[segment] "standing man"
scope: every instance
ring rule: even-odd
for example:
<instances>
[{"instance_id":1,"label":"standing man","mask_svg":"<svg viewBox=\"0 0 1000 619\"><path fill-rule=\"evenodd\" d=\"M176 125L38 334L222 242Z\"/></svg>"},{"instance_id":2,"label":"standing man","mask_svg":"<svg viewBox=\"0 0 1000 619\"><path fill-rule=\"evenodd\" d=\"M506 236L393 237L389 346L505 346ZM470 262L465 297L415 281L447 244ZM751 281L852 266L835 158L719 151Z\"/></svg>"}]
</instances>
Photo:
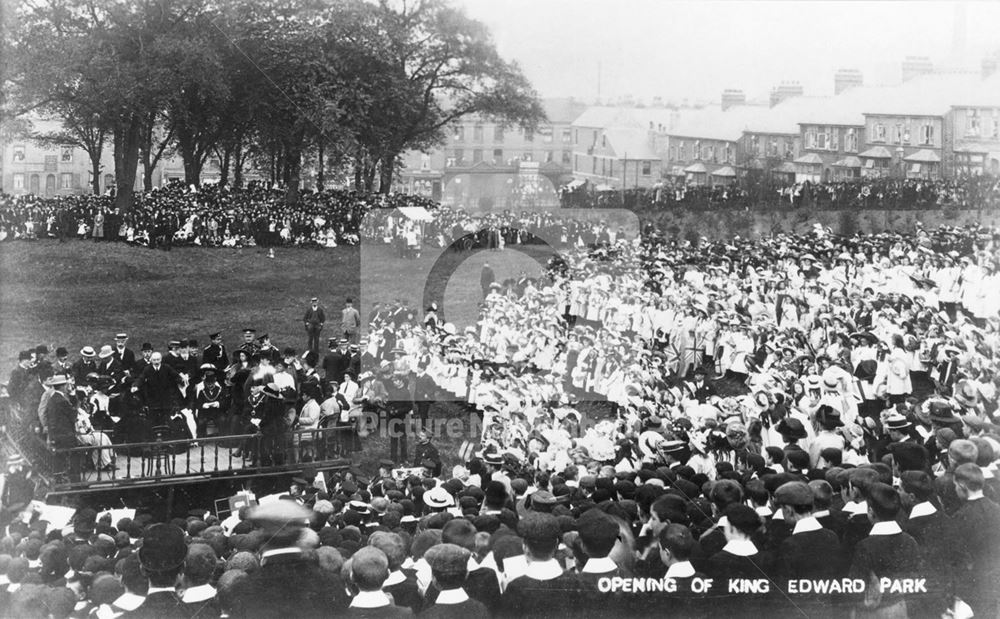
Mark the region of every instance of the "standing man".
<instances>
[{"instance_id":1,"label":"standing man","mask_svg":"<svg viewBox=\"0 0 1000 619\"><path fill-rule=\"evenodd\" d=\"M260 348L255 341L256 330L251 328L246 328L242 330L243 338L243 342L237 351L241 350L245 352L248 358L252 358L256 354L260 353Z\"/></svg>"},{"instance_id":2,"label":"standing man","mask_svg":"<svg viewBox=\"0 0 1000 619\"><path fill-rule=\"evenodd\" d=\"M75 390L75 386L69 376L56 374L46 381L45 385L54 390L46 405L45 416L46 431L51 445L57 449L67 449L78 446L76 434L77 408L72 402L69 394ZM67 459L60 464L65 464L70 472L71 481L78 479L77 467L72 466L69 454L62 454Z\"/></svg>"},{"instance_id":3,"label":"standing man","mask_svg":"<svg viewBox=\"0 0 1000 619\"><path fill-rule=\"evenodd\" d=\"M308 338L307 350L318 353L321 332L325 323L325 314L323 308L319 306L317 297L312 297L310 305L305 312L304 323Z\"/></svg>"},{"instance_id":4,"label":"standing man","mask_svg":"<svg viewBox=\"0 0 1000 619\"><path fill-rule=\"evenodd\" d=\"M136 358L134 352L127 347L128 336L127 333L122 332L115 335L115 345L113 355L118 362L120 362L124 372L131 374L135 368Z\"/></svg>"},{"instance_id":5,"label":"standing man","mask_svg":"<svg viewBox=\"0 0 1000 619\"><path fill-rule=\"evenodd\" d=\"M342 322L341 326L343 334L351 343L357 343L359 332L361 325L360 315L357 309L353 308L353 299L349 297L346 300L344 309L342 311Z\"/></svg>"},{"instance_id":6,"label":"standing man","mask_svg":"<svg viewBox=\"0 0 1000 619\"><path fill-rule=\"evenodd\" d=\"M484 263L482 268L480 282L482 293L484 298L489 294L491 285L495 282L495 276L494 272L488 263Z\"/></svg>"},{"instance_id":7,"label":"standing man","mask_svg":"<svg viewBox=\"0 0 1000 619\"><path fill-rule=\"evenodd\" d=\"M202 364L210 364L220 372L225 372L228 365L228 356L225 349L220 332L216 332L209 335L211 343L203 349Z\"/></svg>"},{"instance_id":8,"label":"standing man","mask_svg":"<svg viewBox=\"0 0 1000 619\"><path fill-rule=\"evenodd\" d=\"M150 365L146 367L133 384L131 389L133 393L139 393L143 403L148 409L152 425L162 425L169 417L173 405L177 402L180 395L178 387L182 381L180 374L172 367L163 362L161 353L153 352L150 359Z\"/></svg>"}]
</instances>

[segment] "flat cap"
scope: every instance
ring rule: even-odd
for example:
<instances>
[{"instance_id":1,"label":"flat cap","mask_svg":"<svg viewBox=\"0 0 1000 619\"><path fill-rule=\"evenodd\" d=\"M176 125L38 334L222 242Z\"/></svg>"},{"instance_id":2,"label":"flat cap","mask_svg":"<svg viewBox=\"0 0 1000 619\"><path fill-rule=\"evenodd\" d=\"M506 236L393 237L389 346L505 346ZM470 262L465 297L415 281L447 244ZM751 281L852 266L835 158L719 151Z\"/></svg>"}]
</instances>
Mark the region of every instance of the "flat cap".
<instances>
[{"instance_id":1,"label":"flat cap","mask_svg":"<svg viewBox=\"0 0 1000 619\"><path fill-rule=\"evenodd\" d=\"M812 491L807 483L794 481L781 485L775 492L775 502L780 505L797 506L811 506L814 501L814 496Z\"/></svg>"},{"instance_id":2,"label":"flat cap","mask_svg":"<svg viewBox=\"0 0 1000 619\"><path fill-rule=\"evenodd\" d=\"M444 543L431 547L424 555L424 559L431 565L432 573L436 576L457 577L466 575L468 568L468 560L471 553L460 546L450 543Z\"/></svg>"}]
</instances>

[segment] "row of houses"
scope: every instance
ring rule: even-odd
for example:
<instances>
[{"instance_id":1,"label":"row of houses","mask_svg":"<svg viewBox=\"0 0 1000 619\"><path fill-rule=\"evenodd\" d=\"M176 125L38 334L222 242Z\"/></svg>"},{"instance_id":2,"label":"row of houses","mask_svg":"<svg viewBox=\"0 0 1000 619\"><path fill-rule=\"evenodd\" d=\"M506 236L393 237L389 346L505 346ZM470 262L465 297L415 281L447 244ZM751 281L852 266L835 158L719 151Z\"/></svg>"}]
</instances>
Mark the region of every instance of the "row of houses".
<instances>
[{"instance_id":1,"label":"row of houses","mask_svg":"<svg viewBox=\"0 0 1000 619\"><path fill-rule=\"evenodd\" d=\"M587 181L600 187L648 187L671 177L697 184L725 184L756 169L782 180L824 182L831 180L890 175L911 178L945 178L981 174L1000 175L1000 74L930 73L891 87L854 87L829 97L790 96L772 106L735 104L691 110L662 110L592 107L571 123L574 137L573 174L576 183Z\"/></svg>"}]
</instances>

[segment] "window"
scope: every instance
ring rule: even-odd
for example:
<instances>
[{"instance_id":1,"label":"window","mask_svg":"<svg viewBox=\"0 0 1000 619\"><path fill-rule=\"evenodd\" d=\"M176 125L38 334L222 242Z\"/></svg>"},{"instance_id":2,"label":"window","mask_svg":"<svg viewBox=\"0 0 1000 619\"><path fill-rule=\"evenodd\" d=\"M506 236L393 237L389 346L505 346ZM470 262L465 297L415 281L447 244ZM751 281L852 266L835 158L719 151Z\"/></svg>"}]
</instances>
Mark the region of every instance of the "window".
<instances>
[{"instance_id":1,"label":"window","mask_svg":"<svg viewBox=\"0 0 1000 619\"><path fill-rule=\"evenodd\" d=\"M847 152L857 152L858 148L858 137L856 129L852 128L846 130L844 141L844 150Z\"/></svg>"},{"instance_id":2,"label":"window","mask_svg":"<svg viewBox=\"0 0 1000 619\"><path fill-rule=\"evenodd\" d=\"M642 164L642 172L641 172L643 176L650 176L652 172L652 161L643 161Z\"/></svg>"},{"instance_id":3,"label":"window","mask_svg":"<svg viewBox=\"0 0 1000 619\"><path fill-rule=\"evenodd\" d=\"M530 162L534 160L532 151L527 151L522 155L522 160L525 161Z\"/></svg>"},{"instance_id":4,"label":"window","mask_svg":"<svg viewBox=\"0 0 1000 619\"><path fill-rule=\"evenodd\" d=\"M670 146L668 152L668 160L672 161L676 160L677 148L674 146Z\"/></svg>"},{"instance_id":5,"label":"window","mask_svg":"<svg viewBox=\"0 0 1000 619\"><path fill-rule=\"evenodd\" d=\"M728 144L726 144L724 152L724 162L728 163L732 163L733 153L732 147Z\"/></svg>"},{"instance_id":6,"label":"window","mask_svg":"<svg viewBox=\"0 0 1000 619\"><path fill-rule=\"evenodd\" d=\"M592 161L592 174L596 175L597 171L597 165L596 167L597 158L593 156Z\"/></svg>"},{"instance_id":7,"label":"window","mask_svg":"<svg viewBox=\"0 0 1000 619\"><path fill-rule=\"evenodd\" d=\"M608 175L607 170L607 159L603 158L601 158L601 174L602 176L606 176Z\"/></svg>"},{"instance_id":8,"label":"window","mask_svg":"<svg viewBox=\"0 0 1000 619\"><path fill-rule=\"evenodd\" d=\"M482 162L482 149L475 149L472 151L473 155L473 160L472 162L474 165Z\"/></svg>"},{"instance_id":9,"label":"window","mask_svg":"<svg viewBox=\"0 0 1000 619\"><path fill-rule=\"evenodd\" d=\"M685 143L682 139L681 141L680 139L678 149L678 159L682 160L686 160L686 156Z\"/></svg>"},{"instance_id":10,"label":"window","mask_svg":"<svg viewBox=\"0 0 1000 619\"><path fill-rule=\"evenodd\" d=\"M61 149L61 156L60 158L61 162L67 163L72 162L73 158L73 146L62 146Z\"/></svg>"},{"instance_id":11,"label":"window","mask_svg":"<svg viewBox=\"0 0 1000 619\"><path fill-rule=\"evenodd\" d=\"M920 136L921 144L924 145L934 145L934 128L932 124L925 124L921 126Z\"/></svg>"},{"instance_id":12,"label":"window","mask_svg":"<svg viewBox=\"0 0 1000 619\"><path fill-rule=\"evenodd\" d=\"M493 138L494 142L502 143L504 140L504 130L502 126L496 125L494 128L494 136Z\"/></svg>"},{"instance_id":13,"label":"window","mask_svg":"<svg viewBox=\"0 0 1000 619\"><path fill-rule=\"evenodd\" d=\"M524 131L524 140L527 142L533 142L534 138L534 134L532 130L528 129L527 129L525 130Z\"/></svg>"},{"instance_id":14,"label":"window","mask_svg":"<svg viewBox=\"0 0 1000 619\"><path fill-rule=\"evenodd\" d=\"M493 149L493 157L494 163L503 163L503 149Z\"/></svg>"},{"instance_id":15,"label":"window","mask_svg":"<svg viewBox=\"0 0 1000 619\"><path fill-rule=\"evenodd\" d=\"M784 151L783 153L785 158L790 159L794 156L794 142L791 140L785 140L784 145Z\"/></svg>"},{"instance_id":16,"label":"window","mask_svg":"<svg viewBox=\"0 0 1000 619\"><path fill-rule=\"evenodd\" d=\"M776 157L778 154L778 142L777 138L771 138L768 149L768 156Z\"/></svg>"},{"instance_id":17,"label":"window","mask_svg":"<svg viewBox=\"0 0 1000 619\"><path fill-rule=\"evenodd\" d=\"M13 161L16 162L25 161L25 145L14 145L13 148Z\"/></svg>"},{"instance_id":18,"label":"window","mask_svg":"<svg viewBox=\"0 0 1000 619\"><path fill-rule=\"evenodd\" d=\"M453 135L455 141L464 141L465 137L465 128L462 124L454 128L454 137Z\"/></svg>"},{"instance_id":19,"label":"window","mask_svg":"<svg viewBox=\"0 0 1000 619\"><path fill-rule=\"evenodd\" d=\"M430 170L430 154L421 154L421 170L425 171Z\"/></svg>"},{"instance_id":20,"label":"window","mask_svg":"<svg viewBox=\"0 0 1000 619\"><path fill-rule=\"evenodd\" d=\"M825 130L817 134L817 139L816 148L821 150L825 150L828 148L827 143L828 136Z\"/></svg>"},{"instance_id":21,"label":"window","mask_svg":"<svg viewBox=\"0 0 1000 619\"><path fill-rule=\"evenodd\" d=\"M874 167L874 163L875 163L874 159L866 159L864 167L870 169Z\"/></svg>"},{"instance_id":22,"label":"window","mask_svg":"<svg viewBox=\"0 0 1000 619\"><path fill-rule=\"evenodd\" d=\"M980 135L981 129L981 122L979 110L968 110L966 118L966 135L976 137Z\"/></svg>"},{"instance_id":23,"label":"window","mask_svg":"<svg viewBox=\"0 0 1000 619\"><path fill-rule=\"evenodd\" d=\"M996 110L994 110L994 116L992 122L992 128L991 137L994 139L1000 139L1000 118L997 117Z\"/></svg>"},{"instance_id":24,"label":"window","mask_svg":"<svg viewBox=\"0 0 1000 619\"><path fill-rule=\"evenodd\" d=\"M701 144L700 140L695 140L694 144L694 148L693 159L701 159Z\"/></svg>"},{"instance_id":25,"label":"window","mask_svg":"<svg viewBox=\"0 0 1000 619\"><path fill-rule=\"evenodd\" d=\"M831 129L831 138L829 142L829 150L833 151L837 151L840 145L840 129L835 127Z\"/></svg>"},{"instance_id":26,"label":"window","mask_svg":"<svg viewBox=\"0 0 1000 619\"><path fill-rule=\"evenodd\" d=\"M460 166L464 165L464 149L455 149L454 154L454 158L457 166Z\"/></svg>"},{"instance_id":27,"label":"window","mask_svg":"<svg viewBox=\"0 0 1000 619\"><path fill-rule=\"evenodd\" d=\"M817 146L817 132L813 129L810 130L805 133L805 147L808 149L815 149Z\"/></svg>"},{"instance_id":28,"label":"window","mask_svg":"<svg viewBox=\"0 0 1000 619\"><path fill-rule=\"evenodd\" d=\"M62 173L61 178L60 189L71 189L73 186L73 173Z\"/></svg>"},{"instance_id":29,"label":"window","mask_svg":"<svg viewBox=\"0 0 1000 619\"><path fill-rule=\"evenodd\" d=\"M715 163L716 160L716 146L713 144L708 147L708 159Z\"/></svg>"},{"instance_id":30,"label":"window","mask_svg":"<svg viewBox=\"0 0 1000 619\"><path fill-rule=\"evenodd\" d=\"M872 131L872 142L886 142L886 126L881 123L874 123Z\"/></svg>"},{"instance_id":31,"label":"window","mask_svg":"<svg viewBox=\"0 0 1000 619\"><path fill-rule=\"evenodd\" d=\"M759 136L752 134L750 142L750 151L752 155L761 155L761 148Z\"/></svg>"},{"instance_id":32,"label":"window","mask_svg":"<svg viewBox=\"0 0 1000 619\"><path fill-rule=\"evenodd\" d=\"M904 127L903 134L903 144L910 144L911 138L911 134L909 120Z\"/></svg>"},{"instance_id":33,"label":"window","mask_svg":"<svg viewBox=\"0 0 1000 619\"><path fill-rule=\"evenodd\" d=\"M25 189L25 175L21 173L13 174L13 189Z\"/></svg>"},{"instance_id":34,"label":"window","mask_svg":"<svg viewBox=\"0 0 1000 619\"><path fill-rule=\"evenodd\" d=\"M903 140L903 126L900 122L893 126L892 142L896 144L902 144Z\"/></svg>"},{"instance_id":35,"label":"window","mask_svg":"<svg viewBox=\"0 0 1000 619\"><path fill-rule=\"evenodd\" d=\"M542 127L539 132L542 136L543 143L553 143L553 131L551 127Z\"/></svg>"},{"instance_id":36,"label":"window","mask_svg":"<svg viewBox=\"0 0 1000 619\"><path fill-rule=\"evenodd\" d=\"M483 125L475 125L473 128L473 141L479 143L483 141Z\"/></svg>"},{"instance_id":37,"label":"window","mask_svg":"<svg viewBox=\"0 0 1000 619\"><path fill-rule=\"evenodd\" d=\"M570 151L562 151L561 160L563 165L570 165L571 161Z\"/></svg>"},{"instance_id":38,"label":"window","mask_svg":"<svg viewBox=\"0 0 1000 619\"><path fill-rule=\"evenodd\" d=\"M555 151L549 150L550 151L546 151L545 157L545 161L546 163L550 163L554 162L555 155Z\"/></svg>"},{"instance_id":39,"label":"window","mask_svg":"<svg viewBox=\"0 0 1000 619\"><path fill-rule=\"evenodd\" d=\"M567 144L572 143L573 139L571 130L567 129L563 129L561 133L562 144Z\"/></svg>"}]
</instances>

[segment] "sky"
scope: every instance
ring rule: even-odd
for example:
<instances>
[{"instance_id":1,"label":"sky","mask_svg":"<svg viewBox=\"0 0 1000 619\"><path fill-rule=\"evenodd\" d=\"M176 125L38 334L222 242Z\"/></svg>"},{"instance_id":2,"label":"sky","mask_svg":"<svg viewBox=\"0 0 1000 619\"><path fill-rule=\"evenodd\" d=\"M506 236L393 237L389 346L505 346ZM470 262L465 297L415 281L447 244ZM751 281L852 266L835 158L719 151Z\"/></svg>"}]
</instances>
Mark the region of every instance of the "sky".
<instances>
[{"instance_id":1,"label":"sky","mask_svg":"<svg viewBox=\"0 0 1000 619\"><path fill-rule=\"evenodd\" d=\"M898 83L900 63L906 55L929 56L936 65L955 64L957 59L977 66L984 52L1000 49L1000 2L985 0L962 2L867 1L833 2L796 0L776 1L728 0L452 0L474 18L487 24L503 57L517 61L542 97L576 97L591 103L598 95L598 73L602 100L631 95L650 104L657 95L667 101L718 100L724 88L742 89L750 99L766 99L771 88L785 81L799 81L808 96L833 95L833 75L839 67L862 70L866 84ZM964 59L953 54L953 26L962 10L966 17Z\"/></svg>"}]
</instances>

